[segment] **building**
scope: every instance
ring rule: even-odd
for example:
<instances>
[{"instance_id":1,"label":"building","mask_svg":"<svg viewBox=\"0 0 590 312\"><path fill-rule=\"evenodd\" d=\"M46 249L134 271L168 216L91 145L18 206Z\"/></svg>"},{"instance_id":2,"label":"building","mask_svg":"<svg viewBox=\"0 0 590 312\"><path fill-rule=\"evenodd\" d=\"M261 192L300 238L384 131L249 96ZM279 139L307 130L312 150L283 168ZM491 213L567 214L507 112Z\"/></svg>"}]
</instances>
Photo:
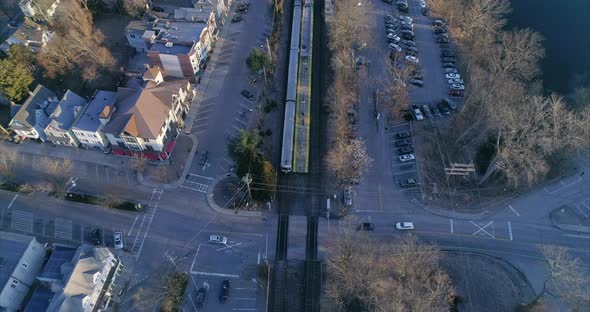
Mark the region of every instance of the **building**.
<instances>
[{"instance_id":1,"label":"building","mask_svg":"<svg viewBox=\"0 0 590 312\"><path fill-rule=\"evenodd\" d=\"M13 311L20 311L23 300L29 292L37 276L41 271L46 253L45 247L33 237L14 233L0 232L0 286L2 290L0 294L0 311L12 312Z\"/></svg>"},{"instance_id":2,"label":"building","mask_svg":"<svg viewBox=\"0 0 590 312\"><path fill-rule=\"evenodd\" d=\"M155 41L157 34L155 30L153 30L153 23L142 21L132 21L126 26L125 31L126 37L130 46L136 49L137 52L147 52L151 46Z\"/></svg>"},{"instance_id":3,"label":"building","mask_svg":"<svg viewBox=\"0 0 590 312\"><path fill-rule=\"evenodd\" d=\"M101 119L102 114L108 115L108 111L104 109L108 107L113 107L117 94L116 92L97 90L89 103L85 106L72 127L72 132L77 138L81 145L87 148L99 148L106 149L110 143L102 131L106 123L106 119Z\"/></svg>"},{"instance_id":4,"label":"building","mask_svg":"<svg viewBox=\"0 0 590 312\"><path fill-rule=\"evenodd\" d=\"M37 20L47 21L53 18L55 12L61 1L62 0L47 0L43 1L35 0L22 0L18 3L21 10L26 17Z\"/></svg>"},{"instance_id":5,"label":"building","mask_svg":"<svg viewBox=\"0 0 590 312\"><path fill-rule=\"evenodd\" d=\"M109 303L112 297L112 290L119 275L123 268L123 263L107 248L101 247L97 248L87 245L83 245L76 249L59 245L54 247L53 252L43 271L38 278L42 285L33 294L26 311L35 311L31 306L42 307L46 312L77 311L91 312L103 310ZM44 301L48 291L52 291L53 294L49 300Z\"/></svg>"},{"instance_id":6,"label":"building","mask_svg":"<svg viewBox=\"0 0 590 312\"><path fill-rule=\"evenodd\" d=\"M72 127L75 121L81 113L86 104L86 100L70 90L68 90L63 97L47 120L44 130L47 139L57 145L61 145L74 147L78 147L80 143L72 131Z\"/></svg>"},{"instance_id":7,"label":"building","mask_svg":"<svg viewBox=\"0 0 590 312\"><path fill-rule=\"evenodd\" d=\"M46 141L46 136L44 131L48 118L53 112L58 105L59 101L55 93L41 85L38 85L18 111L8 126L22 138L38 139L42 141Z\"/></svg>"},{"instance_id":8,"label":"building","mask_svg":"<svg viewBox=\"0 0 590 312\"><path fill-rule=\"evenodd\" d=\"M220 25L225 25L225 19L229 12L233 0L193 0L193 6L195 9L202 10L208 9L215 12L216 17Z\"/></svg>"},{"instance_id":9,"label":"building","mask_svg":"<svg viewBox=\"0 0 590 312\"><path fill-rule=\"evenodd\" d=\"M149 50L148 54L151 64L162 68L168 76L188 79L189 81L194 82L200 71L201 67L207 59L212 48L211 46L214 39L214 35L217 31L214 14L210 11L208 23L176 22L169 21L155 26L158 31L158 37Z\"/></svg>"},{"instance_id":10,"label":"building","mask_svg":"<svg viewBox=\"0 0 590 312\"><path fill-rule=\"evenodd\" d=\"M100 117L105 124L103 131L113 147L113 153L132 155L132 152L145 152L160 159L166 159L174 143L173 139L177 134L176 126L182 123L189 109L191 102L195 95L195 90L187 80L179 79L164 81L162 73L158 67L148 69L141 80L137 79L130 80L127 87L119 87L114 105L105 107Z\"/></svg>"},{"instance_id":11,"label":"building","mask_svg":"<svg viewBox=\"0 0 590 312\"><path fill-rule=\"evenodd\" d=\"M0 49L7 54L11 45L20 44L29 47L33 52L37 52L43 48L53 37L54 33L50 31L44 26L37 24L31 20L25 18L25 22L7 39L0 45Z\"/></svg>"}]
</instances>

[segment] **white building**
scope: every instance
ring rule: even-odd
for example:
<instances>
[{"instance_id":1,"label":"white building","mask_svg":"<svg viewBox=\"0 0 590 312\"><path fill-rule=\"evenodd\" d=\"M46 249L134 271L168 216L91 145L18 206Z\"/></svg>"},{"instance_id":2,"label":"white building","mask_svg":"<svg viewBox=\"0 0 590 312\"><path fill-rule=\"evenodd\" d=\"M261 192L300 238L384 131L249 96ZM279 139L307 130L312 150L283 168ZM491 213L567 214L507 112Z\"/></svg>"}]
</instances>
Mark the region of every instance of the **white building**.
<instances>
[{"instance_id":1,"label":"white building","mask_svg":"<svg viewBox=\"0 0 590 312\"><path fill-rule=\"evenodd\" d=\"M53 112L58 105L59 101L55 93L41 85L38 85L18 111L8 126L22 138L38 139L44 141L47 139L44 131L48 118Z\"/></svg>"},{"instance_id":2,"label":"white building","mask_svg":"<svg viewBox=\"0 0 590 312\"><path fill-rule=\"evenodd\" d=\"M49 117L48 117L44 131L48 140L57 145L76 147L80 145L80 143L72 131L72 127L75 121L81 113L86 104L86 100L70 90L68 90L64 95L62 99Z\"/></svg>"},{"instance_id":3,"label":"white building","mask_svg":"<svg viewBox=\"0 0 590 312\"><path fill-rule=\"evenodd\" d=\"M104 149L108 147L109 142L102 130L106 124L106 119L103 118L109 115L109 109L114 106L114 104L117 94L116 92L97 90L91 100L84 108L72 128L72 131L77 138L81 145L87 148L92 148L92 147Z\"/></svg>"}]
</instances>

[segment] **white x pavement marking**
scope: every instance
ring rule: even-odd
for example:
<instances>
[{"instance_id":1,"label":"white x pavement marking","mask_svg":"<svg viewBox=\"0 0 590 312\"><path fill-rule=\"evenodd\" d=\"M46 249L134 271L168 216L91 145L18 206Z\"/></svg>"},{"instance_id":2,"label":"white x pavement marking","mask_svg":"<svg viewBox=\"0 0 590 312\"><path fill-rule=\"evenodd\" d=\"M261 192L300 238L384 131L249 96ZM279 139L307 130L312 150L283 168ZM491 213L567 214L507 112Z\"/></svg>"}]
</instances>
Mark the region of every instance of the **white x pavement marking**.
<instances>
[{"instance_id":1,"label":"white x pavement marking","mask_svg":"<svg viewBox=\"0 0 590 312\"><path fill-rule=\"evenodd\" d=\"M488 235L493 238L495 238L495 236L486 231L486 230L484 229L493 224L493 221L491 221L485 225L483 227L472 221L469 221L479 229L473 233L473 235L477 235L478 233L482 232Z\"/></svg>"}]
</instances>

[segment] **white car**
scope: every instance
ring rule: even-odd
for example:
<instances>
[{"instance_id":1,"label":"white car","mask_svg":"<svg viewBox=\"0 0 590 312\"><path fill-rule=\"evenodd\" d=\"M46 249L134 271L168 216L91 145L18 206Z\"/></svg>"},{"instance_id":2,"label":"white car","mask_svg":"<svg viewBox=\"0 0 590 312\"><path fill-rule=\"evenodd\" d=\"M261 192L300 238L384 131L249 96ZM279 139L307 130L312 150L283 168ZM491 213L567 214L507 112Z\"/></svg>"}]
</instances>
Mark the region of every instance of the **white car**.
<instances>
[{"instance_id":1,"label":"white car","mask_svg":"<svg viewBox=\"0 0 590 312\"><path fill-rule=\"evenodd\" d=\"M210 235L209 241L210 243L219 244L223 244L223 245L227 244L228 239L227 238L227 237L220 235Z\"/></svg>"},{"instance_id":2,"label":"white car","mask_svg":"<svg viewBox=\"0 0 590 312\"><path fill-rule=\"evenodd\" d=\"M409 26L409 27L413 27L413 26L412 22L408 22L408 21L403 20L399 23L402 25Z\"/></svg>"},{"instance_id":3,"label":"white car","mask_svg":"<svg viewBox=\"0 0 590 312\"><path fill-rule=\"evenodd\" d=\"M407 22L412 23L413 21L414 20L410 17L405 15L401 15L400 17L399 15L399 19L400 19Z\"/></svg>"},{"instance_id":4,"label":"white car","mask_svg":"<svg viewBox=\"0 0 590 312\"><path fill-rule=\"evenodd\" d=\"M463 80L458 78L453 78L455 79L448 79L448 83L451 84L463 84L464 82Z\"/></svg>"},{"instance_id":5,"label":"white car","mask_svg":"<svg viewBox=\"0 0 590 312\"><path fill-rule=\"evenodd\" d=\"M403 52L402 51L402 48L400 46L393 43L389 44L389 49L397 51L399 53Z\"/></svg>"},{"instance_id":6,"label":"white car","mask_svg":"<svg viewBox=\"0 0 590 312\"><path fill-rule=\"evenodd\" d=\"M396 228L396 229L401 230L413 230L414 228L414 226L412 222L399 222L395 224Z\"/></svg>"},{"instance_id":7,"label":"white car","mask_svg":"<svg viewBox=\"0 0 590 312\"><path fill-rule=\"evenodd\" d=\"M392 33L389 33L387 36L387 38L394 40L395 42L399 42L401 39L400 37Z\"/></svg>"},{"instance_id":8,"label":"white car","mask_svg":"<svg viewBox=\"0 0 590 312\"><path fill-rule=\"evenodd\" d=\"M459 79L461 78L459 74L453 73L448 73L446 74L445 75L446 79Z\"/></svg>"},{"instance_id":9,"label":"white car","mask_svg":"<svg viewBox=\"0 0 590 312\"><path fill-rule=\"evenodd\" d=\"M453 90L465 90L465 89L464 85L460 84L450 84L450 89Z\"/></svg>"},{"instance_id":10,"label":"white car","mask_svg":"<svg viewBox=\"0 0 590 312\"><path fill-rule=\"evenodd\" d=\"M408 161L414 160L415 159L415 155L413 154L407 154L399 156L399 160L403 162Z\"/></svg>"},{"instance_id":11,"label":"white car","mask_svg":"<svg viewBox=\"0 0 590 312\"><path fill-rule=\"evenodd\" d=\"M115 232L113 233L114 243L114 249L124 249L123 236L122 232Z\"/></svg>"},{"instance_id":12,"label":"white car","mask_svg":"<svg viewBox=\"0 0 590 312\"><path fill-rule=\"evenodd\" d=\"M446 74L447 73L458 73L457 69L455 68L444 68Z\"/></svg>"},{"instance_id":13,"label":"white car","mask_svg":"<svg viewBox=\"0 0 590 312\"><path fill-rule=\"evenodd\" d=\"M405 56L405 58L408 62L409 61L415 63L419 63L419 59L417 57L409 55Z\"/></svg>"},{"instance_id":14,"label":"white car","mask_svg":"<svg viewBox=\"0 0 590 312\"><path fill-rule=\"evenodd\" d=\"M426 8L426 5L425 0L421 0L419 1L421 8Z\"/></svg>"},{"instance_id":15,"label":"white car","mask_svg":"<svg viewBox=\"0 0 590 312\"><path fill-rule=\"evenodd\" d=\"M419 121L424 119L424 116L423 116L421 111L417 108L413 109L413 112L416 118L416 120L418 120Z\"/></svg>"}]
</instances>

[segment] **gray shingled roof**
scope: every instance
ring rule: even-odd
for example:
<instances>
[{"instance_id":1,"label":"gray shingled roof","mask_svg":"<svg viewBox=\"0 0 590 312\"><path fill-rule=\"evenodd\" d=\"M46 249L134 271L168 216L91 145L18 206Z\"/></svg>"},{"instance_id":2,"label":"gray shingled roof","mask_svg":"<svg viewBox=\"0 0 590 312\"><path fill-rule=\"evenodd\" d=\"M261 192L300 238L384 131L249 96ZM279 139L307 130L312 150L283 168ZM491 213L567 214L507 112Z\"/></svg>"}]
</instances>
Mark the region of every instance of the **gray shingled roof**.
<instances>
[{"instance_id":1,"label":"gray shingled roof","mask_svg":"<svg viewBox=\"0 0 590 312\"><path fill-rule=\"evenodd\" d=\"M38 85L29 97L21 107L17 114L15 115L13 119L18 121L25 126L30 128L35 126L36 122L35 111L42 108L46 116L48 116L52 113L55 108L57 101L51 103L47 101L50 97L56 100L57 98L56 94L52 91L48 89L41 85Z\"/></svg>"}]
</instances>

